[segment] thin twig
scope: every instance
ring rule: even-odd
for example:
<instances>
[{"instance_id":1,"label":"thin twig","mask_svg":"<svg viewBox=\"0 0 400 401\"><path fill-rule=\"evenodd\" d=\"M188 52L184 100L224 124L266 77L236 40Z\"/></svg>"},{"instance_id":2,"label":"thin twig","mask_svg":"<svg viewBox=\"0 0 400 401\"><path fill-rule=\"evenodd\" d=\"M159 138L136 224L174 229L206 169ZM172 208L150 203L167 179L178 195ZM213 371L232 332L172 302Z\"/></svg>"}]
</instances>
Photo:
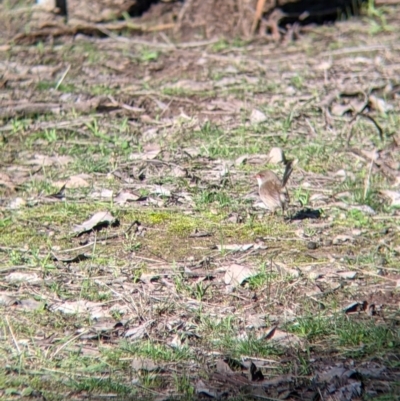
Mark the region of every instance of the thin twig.
<instances>
[{"instance_id":1,"label":"thin twig","mask_svg":"<svg viewBox=\"0 0 400 401\"><path fill-rule=\"evenodd\" d=\"M84 329L83 332L80 333L74 337L69 340L56 350L52 355L50 359L52 360L59 352L72 342L79 338L80 337L85 334L89 331L88 329Z\"/></svg>"},{"instance_id":2,"label":"thin twig","mask_svg":"<svg viewBox=\"0 0 400 401\"><path fill-rule=\"evenodd\" d=\"M253 36L257 28L259 22L263 13L266 0L258 0L257 3L256 7L256 11L254 17L251 29L251 33Z\"/></svg>"},{"instance_id":3,"label":"thin twig","mask_svg":"<svg viewBox=\"0 0 400 401\"><path fill-rule=\"evenodd\" d=\"M68 65L67 69L65 71L58 82L57 83L55 89L57 90L65 78L69 71L71 67L71 65Z\"/></svg>"},{"instance_id":4,"label":"thin twig","mask_svg":"<svg viewBox=\"0 0 400 401\"><path fill-rule=\"evenodd\" d=\"M350 54L357 53L366 52L381 51L389 51L389 50L397 48L397 46L377 45L372 45L368 46L365 46L346 48L336 50L332 51L327 51L319 54L319 57L333 56Z\"/></svg>"},{"instance_id":5,"label":"thin twig","mask_svg":"<svg viewBox=\"0 0 400 401\"><path fill-rule=\"evenodd\" d=\"M9 322L8 317L6 314L5 319L7 324L11 335L16 348L19 355L21 355L21 351L19 347L16 339L12 328Z\"/></svg>"},{"instance_id":6,"label":"thin twig","mask_svg":"<svg viewBox=\"0 0 400 401\"><path fill-rule=\"evenodd\" d=\"M368 175L365 183L364 196L364 200L366 199L368 191L369 191L370 185L370 180L372 169L374 162L374 161L372 158L371 160Z\"/></svg>"},{"instance_id":7,"label":"thin twig","mask_svg":"<svg viewBox=\"0 0 400 401\"><path fill-rule=\"evenodd\" d=\"M193 0L186 0L183 5L178 15L176 24L174 28L174 32L175 34L178 33L182 26L183 20L187 12L190 8L192 6Z\"/></svg>"}]
</instances>

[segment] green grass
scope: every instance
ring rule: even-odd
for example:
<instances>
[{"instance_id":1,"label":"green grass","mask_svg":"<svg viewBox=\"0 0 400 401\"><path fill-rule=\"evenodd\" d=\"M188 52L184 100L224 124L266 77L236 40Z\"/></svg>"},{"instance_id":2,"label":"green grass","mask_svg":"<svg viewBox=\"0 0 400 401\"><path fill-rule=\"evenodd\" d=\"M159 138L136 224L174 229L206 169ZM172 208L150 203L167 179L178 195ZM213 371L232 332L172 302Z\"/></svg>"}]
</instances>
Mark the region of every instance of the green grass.
<instances>
[{"instance_id":1,"label":"green grass","mask_svg":"<svg viewBox=\"0 0 400 401\"><path fill-rule=\"evenodd\" d=\"M391 379L400 368L396 352L399 346L398 313L398 213L381 195L379 190L391 188L395 180L372 164L362 151L381 150L380 157L394 167L400 161L393 142L399 123L398 104L390 97L384 100L395 108L386 112L366 110L384 130L382 141L371 121L361 118L351 125L348 117L329 116L319 103L339 87L341 77L366 93L383 82L396 82L396 55L383 51L365 52L369 45L398 43L394 14L369 2L366 6L364 20L317 28L294 43L271 44L257 41L221 40L208 46L162 51L151 45L138 45L81 38L68 45L57 38L53 44L43 41L33 46L21 44L6 51L7 62L32 66L37 65L72 66L64 80L55 91L59 78L12 80L2 89L5 99L16 99L27 93L39 102L60 102L60 95L112 97L117 103L139 108L99 109L91 115L80 115L73 111L0 121L1 174L9 176L16 188L7 188L5 176L0 175L0 292L21 302L0 304L0 359L0 399L59 399L108 396L118 398L151 400L164 393L181 400L195 399L198 379L212 389L216 360L267 359L273 368L261 368L268 379L287 374L294 375L299 392L319 370L342 363L357 368L372 361L385 367ZM272 147L282 147L287 157L299 159L288 186L291 199L290 216L305 208L322 211L319 219L291 220L253 207L258 198L254 173L267 167L282 175L283 165L270 165L264 157ZM121 225L74 236L72 229L101 210L108 210ZM255 273L239 286L227 286L224 276L232 263L255 269ZM49 201L61 183L78 174L83 174L90 187L65 189L66 200ZM114 199L102 200L94 195L104 189L141 195L141 199L120 205ZM344 306L365 300L376 305L375 315L362 311L345 315ZM266 336L275 327L293 336L291 347ZM179 81L207 83L209 90L173 87ZM51 156L54 163L46 166L26 164L36 155ZM68 314L54 308L79 302L88 308ZM251 110L260 109L268 118L261 124L250 123ZM162 149L155 159L146 160L145 145L159 145ZM153 362L156 368L133 370L132 363L138 359ZM363 381L364 388L371 389L383 377ZM26 202L18 209L8 207L17 196ZM325 72L315 67L329 59L333 67ZM230 399L244 400L240 389L230 391ZM171 196L156 194L155 185L169 189ZM139 338L125 337L126 331L142 329ZM397 386L387 383L388 399L393 399ZM229 250L229 246L252 244L246 251ZM119 63L120 55L125 71L114 70L109 62ZM153 99L159 99L168 106L161 113ZM357 273L352 279L338 275L343 270ZM57 156L69 156L70 163L57 163ZM36 275L38 282L27 281L22 274ZM318 244L317 250L307 248L310 240ZM67 261L84 253L82 260ZM249 155L239 166L237 158ZM375 215L360 207L372 207ZM135 220L141 223L126 231ZM235 78L222 87L225 78ZM261 325L251 324L254 316ZM335 173L345 169L345 176Z\"/></svg>"},{"instance_id":2,"label":"green grass","mask_svg":"<svg viewBox=\"0 0 400 401\"><path fill-rule=\"evenodd\" d=\"M61 83L61 84L57 86L58 82L44 81L39 81L36 87L37 91L41 91L45 92L49 90L57 90L64 93L72 93L77 92L77 89L74 84Z\"/></svg>"}]
</instances>

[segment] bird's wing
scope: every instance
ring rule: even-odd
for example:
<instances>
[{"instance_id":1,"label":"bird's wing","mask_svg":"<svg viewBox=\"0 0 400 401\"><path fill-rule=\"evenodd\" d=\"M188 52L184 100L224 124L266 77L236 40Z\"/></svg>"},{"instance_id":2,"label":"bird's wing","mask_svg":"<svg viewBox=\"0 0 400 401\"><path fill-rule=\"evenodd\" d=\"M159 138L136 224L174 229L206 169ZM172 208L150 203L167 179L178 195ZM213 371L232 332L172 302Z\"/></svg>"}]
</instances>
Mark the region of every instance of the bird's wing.
<instances>
[{"instance_id":1,"label":"bird's wing","mask_svg":"<svg viewBox=\"0 0 400 401\"><path fill-rule=\"evenodd\" d=\"M269 195L271 197L279 204L281 201L281 194L282 188L280 183L277 179L273 178L269 180L264 182L260 190L265 190ZM268 189L268 187L272 189L272 191L267 189L263 189L263 187Z\"/></svg>"}]
</instances>

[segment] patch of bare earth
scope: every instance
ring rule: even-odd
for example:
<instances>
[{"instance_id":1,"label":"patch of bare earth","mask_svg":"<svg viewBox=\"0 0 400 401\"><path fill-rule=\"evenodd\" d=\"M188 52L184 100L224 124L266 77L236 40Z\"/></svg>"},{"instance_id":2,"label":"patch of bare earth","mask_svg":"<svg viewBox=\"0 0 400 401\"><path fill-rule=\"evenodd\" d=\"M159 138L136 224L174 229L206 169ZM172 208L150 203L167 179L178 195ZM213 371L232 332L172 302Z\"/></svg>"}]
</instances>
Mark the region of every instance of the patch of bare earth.
<instances>
[{"instance_id":1,"label":"patch of bare earth","mask_svg":"<svg viewBox=\"0 0 400 401\"><path fill-rule=\"evenodd\" d=\"M400 138L398 133L400 105L398 7L365 11L362 16L330 26L305 26L296 42L284 35L278 43L269 36L248 42L205 37L196 41L174 42L162 25L176 20L165 16L153 33L143 16L140 38L129 29L96 28L87 33L81 29L41 35L11 25L0 42L0 272L1 341L0 396L5 399L239 399L325 400L396 399L399 389L399 323L400 281L399 260ZM287 214L270 215L260 204L254 173L267 167L282 175L278 149L289 159L298 159L288 185L291 201Z\"/></svg>"}]
</instances>

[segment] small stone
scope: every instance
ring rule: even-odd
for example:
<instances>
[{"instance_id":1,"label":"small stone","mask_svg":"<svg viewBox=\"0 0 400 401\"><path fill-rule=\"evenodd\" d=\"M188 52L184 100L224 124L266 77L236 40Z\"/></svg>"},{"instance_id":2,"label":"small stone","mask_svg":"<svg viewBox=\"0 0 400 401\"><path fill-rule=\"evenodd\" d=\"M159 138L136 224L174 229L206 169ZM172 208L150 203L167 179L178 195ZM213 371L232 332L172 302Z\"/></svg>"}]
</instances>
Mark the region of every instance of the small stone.
<instances>
[{"instance_id":1,"label":"small stone","mask_svg":"<svg viewBox=\"0 0 400 401\"><path fill-rule=\"evenodd\" d=\"M262 112L260 110L254 109L253 109L250 116L250 120L252 124L259 124L264 122L267 120L267 116Z\"/></svg>"},{"instance_id":2,"label":"small stone","mask_svg":"<svg viewBox=\"0 0 400 401\"><path fill-rule=\"evenodd\" d=\"M309 241L307 244L307 248L311 250L313 250L317 249L317 243L313 241Z\"/></svg>"},{"instance_id":3,"label":"small stone","mask_svg":"<svg viewBox=\"0 0 400 401\"><path fill-rule=\"evenodd\" d=\"M26 201L23 198L17 197L10 201L8 208L14 210L19 209L25 206L26 205Z\"/></svg>"},{"instance_id":4,"label":"small stone","mask_svg":"<svg viewBox=\"0 0 400 401\"><path fill-rule=\"evenodd\" d=\"M286 159L285 158L284 153L282 149L278 147L272 147L270 151L268 157L269 155L269 159L268 162L272 164L277 164L283 162L285 162Z\"/></svg>"}]
</instances>

